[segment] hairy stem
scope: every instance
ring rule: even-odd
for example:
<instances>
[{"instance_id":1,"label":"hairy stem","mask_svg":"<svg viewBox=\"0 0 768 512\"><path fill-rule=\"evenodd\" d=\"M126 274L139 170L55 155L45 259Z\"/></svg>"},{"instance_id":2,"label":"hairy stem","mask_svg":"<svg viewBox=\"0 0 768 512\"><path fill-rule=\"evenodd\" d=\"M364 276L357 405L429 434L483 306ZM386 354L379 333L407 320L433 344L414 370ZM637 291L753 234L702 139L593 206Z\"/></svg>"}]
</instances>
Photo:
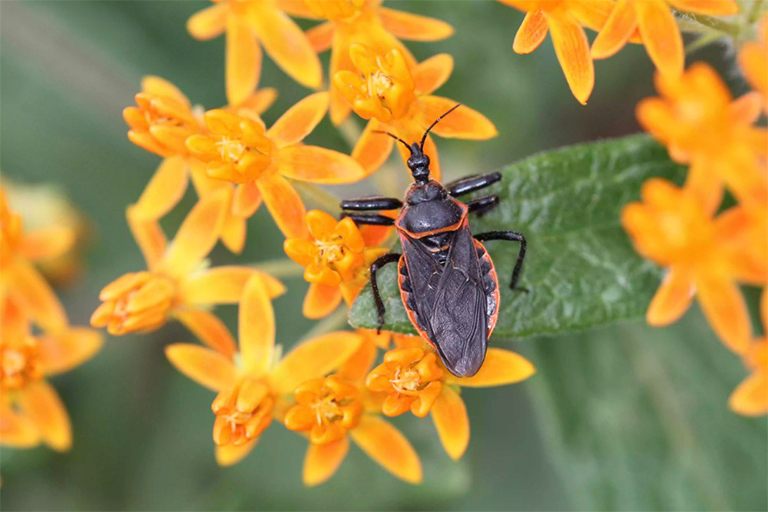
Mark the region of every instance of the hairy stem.
<instances>
[{"instance_id":1,"label":"hairy stem","mask_svg":"<svg viewBox=\"0 0 768 512\"><path fill-rule=\"evenodd\" d=\"M324 334L343 328L348 323L348 310L345 304L341 307L336 309L332 314L320 321L304 335L303 340L315 338Z\"/></svg>"},{"instance_id":2,"label":"hairy stem","mask_svg":"<svg viewBox=\"0 0 768 512\"><path fill-rule=\"evenodd\" d=\"M338 197L315 184L302 181L293 181L292 183L299 192L303 196L326 212L334 216L338 216L341 211L339 206L340 200Z\"/></svg>"},{"instance_id":3,"label":"hairy stem","mask_svg":"<svg viewBox=\"0 0 768 512\"><path fill-rule=\"evenodd\" d=\"M304 270L300 265L289 259L278 259L257 263L252 265L252 268L278 278L287 278L298 277L303 274Z\"/></svg>"}]
</instances>

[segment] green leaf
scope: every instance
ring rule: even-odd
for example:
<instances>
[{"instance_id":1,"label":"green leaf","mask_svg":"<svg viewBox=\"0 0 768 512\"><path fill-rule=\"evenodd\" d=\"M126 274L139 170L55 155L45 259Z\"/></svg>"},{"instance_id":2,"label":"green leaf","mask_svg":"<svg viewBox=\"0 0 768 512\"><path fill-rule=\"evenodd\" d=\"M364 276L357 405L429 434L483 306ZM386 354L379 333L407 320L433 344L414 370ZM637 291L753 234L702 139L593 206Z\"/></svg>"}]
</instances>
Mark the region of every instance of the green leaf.
<instances>
[{"instance_id":1,"label":"green leaf","mask_svg":"<svg viewBox=\"0 0 768 512\"><path fill-rule=\"evenodd\" d=\"M529 293L509 290L509 283L519 248L517 243L498 241L485 242L501 281L501 308L494 336L505 338L576 331L613 322L641 317L659 283L660 270L637 255L619 223L620 209L628 202L637 198L642 183L650 177L659 176L674 180L682 176L681 168L670 160L665 150L646 136L632 136L625 138L573 146L533 156L503 169L501 182L475 196L498 193L501 205L481 218L473 217L469 223L474 234L495 230L514 230L524 234L528 241L528 250L520 283ZM386 309L384 329L402 333L415 333L402 304L397 286L395 265L388 265L377 274L382 296ZM377 316L371 290L368 286L359 296L350 311L350 322L354 327L377 328Z\"/></svg>"}]
</instances>

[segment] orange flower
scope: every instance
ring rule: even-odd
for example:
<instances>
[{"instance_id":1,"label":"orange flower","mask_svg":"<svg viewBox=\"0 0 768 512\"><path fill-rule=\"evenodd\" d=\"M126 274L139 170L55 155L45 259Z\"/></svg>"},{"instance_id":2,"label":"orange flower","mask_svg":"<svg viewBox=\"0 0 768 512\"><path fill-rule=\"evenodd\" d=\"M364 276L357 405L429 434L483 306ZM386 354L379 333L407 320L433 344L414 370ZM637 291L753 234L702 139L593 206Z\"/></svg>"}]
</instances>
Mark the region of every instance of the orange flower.
<instances>
[{"instance_id":1,"label":"orange flower","mask_svg":"<svg viewBox=\"0 0 768 512\"><path fill-rule=\"evenodd\" d=\"M217 461L221 465L231 465L237 463L253 449L260 435L279 411L278 404L283 395L290 393L305 380L318 378L337 368L357 350L361 342L360 337L352 333L335 332L301 343L281 359L281 348L275 345L275 321L270 292L264 280L254 276L246 284L239 310L239 342L237 351L229 354L192 344L173 344L166 348L166 356L176 368L196 382L219 393L211 406L216 417L213 430Z\"/></svg>"},{"instance_id":2,"label":"orange flower","mask_svg":"<svg viewBox=\"0 0 768 512\"><path fill-rule=\"evenodd\" d=\"M205 164L189 153L185 143L188 136L207 132L198 107L192 107L190 101L176 86L159 77L147 76L142 81L142 92L136 95L137 107L128 107L123 111L124 118L131 128L128 134L129 140L150 151L165 157L134 207L134 215L145 220L156 220L168 213L179 202L186 192L190 176L199 197L226 188L232 189L233 185L209 178L205 173ZM240 210L238 202L234 196L230 210L225 220L221 235L222 241L232 252L239 253L243 249L246 233L246 219L250 216L249 212ZM239 107L229 109L242 114L259 115L271 105L276 94L273 89L264 89L255 93Z\"/></svg>"},{"instance_id":3,"label":"orange flower","mask_svg":"<svg viewBox=\"0 0 768 512\"><path fill-rule=\"evenodd\" d=\"M333 77L335 87L360 117L370 120L351 155L363 166L367 174L374 172L385 162L392 150L394 140L380 131L388 131L410 143L421 139L426 128L438 117L456 105L456 101L430 94L447 80L453 70L453 59L447 54L437 55L417 65L409 65L405 55L397 48L380 53L372 48L358 44L351 44L348 54L357 71L339 71ZM432 133L443 136L479 140L491 138L497 135L496 127L480 113L464 106L448 116L432 129ZM432 138L428 136L423 149L430 158L432 173L439 179L440 167L435 145ZM403 160L407 161L409 154L408 150L398 145Z\"/></svg>"},{"instance_id":4,"label":"orange flower","mask_svg":"<svg viewBox=\"0 0 768 512\"><path fill-rule=\"evenodd\" d=\"M765 331L768 326L768 291L764 288L761 299L761 314L764 333L762 337L753 341L744 358L745 366L751 371L751 375L744 380L734 391L729 399L729 407L736 413L749 416L760 416L768 414L768 335Z\"/></svg>"},{"instance_id":5,"label":"orange flower","mask_svg":"<svg viewBox=\"0 0 768 512\"><path fill-rule=\"evenodd\" d=\"M715 220L692 190L678 188L663 179L651 179L644 184L641 192L642 202L629 203L622 212L621 222L633 241L638 253L667 269L664 281L651 302L646 317L649 324L656 326L667 325L677 320L688 308L696 294L703 311L716 333L730 349L739 354L744 354L749 347L750 323L746 306L736 281L741 274L753 272L744 269L744 254L749 252L740 244L733 247L729 242L740 238L748 228L745 217L734 214L739 212L725 212ZM758 270L758 280L762 272Z\"/></svg>"},{"instance_id":6,"label":"orange flower","mask_svg":"<svg viewBox=\"0 0 768 512\"><path fill-rule=\"evenodd\" d=\"M763 99L763 106L768 113L768 13L762 17L758 27L758 39L744 44L738 55L739 63L747 80L754 90L760 93Z\"/></svg>"},{"instance_id":7,"label":"orange flower","mask_svg":"<svg viewBox=\"0 0 768 512\"><path fill-rule=\"evenodd\" d=\"M355 67L349 56L352 44L362 44L373 49L377 54L384 54L393 49L399 50L410 66L415 66L416 61L398 38L421 41L435 41L445 39L453 34L453 28L445 22L426 17L382 7L379 0L308 0L303 3L292 3L285 7L292 15L309 18L324 18L328 21L309 30L307 34L315 50L320 53L331 48L330 76L334 77L339 70L355 71ZM335 87L330 89L330 116L333 123L339 126L349 114L350 107Z\"/></svg>"},{"instance_id":8,"label":"orange flower","mask_svg":"<svg viewBox=\"0 0 768 512\"><path fill-rule=\"evenodd\" d=\"M103 302L92 315L91 324L95 327L106 327L111 335L120 335L132 332L156 330L171 318L176 318L207 343L226 353L235 352L231 338L222 333L223 325L206 309L215 304L230 304L239 302L245 282L255 274L264 280L273 297L284 293L284 288L280 282L266 274L244 267L226 267L206 268L204 259L216 244L230 199L227 189L203 197L191 211L179 229L174 240L168 244L158 222L136 219L132 206L128 208L127 216L130 227L147 263L147 271L126 274L105 287L99 296Z\"/></svg>"},{"instance_id":9,"label":"orange flower","mask_svg":"<svg viewBox=\"0 0 768 512\"><path fill-rule=\"evenodd\" d=\"M207 172L209 176L239 184L235 199L236 211L253 214L263 200L276 222L287 238L304 236L307 232L303 222L306 211L302 201L289 179L320 183L350 183L364 178L363 170L351 157L328 149L300 144L322 119L328 107L328 93L315 93L297 103L275 122L268 131L258 116L244 117L221 110L211 110L204 116L211 135L194 135L187 140L187 147L196 155L207 163Z\"/></svg>"},{"instance_id":10,"label":"orange flower","mask_svg":"<svg viewBox=\"0 0 768 512\"><path fill-rule=\"evenodd\" d=\"M368 273L370 266L378 257L387 252L387 248L366 248L362 234L352 219L347 218L337 221L327 213L317 210L312 210L306 214L306 223L311 239L301 238L292 238L285 241L284 248L287 255L300 265L305 266L304 279L311 284L303 304L303 312L306 317L315 319L327 316L340 304L342 298L350 305L368 280Z\"/></svg>"},{"instance_id":11,"label":"orange flower","mask_svg":"<svg viewBox=\"0 0 768 512\"><path fill-rule=\"evenodd\" d=\"M349 437L378 464L397 477L411 483L419 483L422 479L422 470L418 455L402 433L389 423L379 417L380 401L365 389L364 380L376 357L376 338L360 332L361 344L339 369L337 373L326 378L308 380L296 388L294 395L296 404L287 411L284 421L287 428L301 432L308 432L309 444L304 463L303 478L305 485L312 486L325 482L332 476L343 461L349 449Z\"/></svg>"},{"instance_id":12,"label":"orange flower","mask_svg":"<svg viewBox=\"0 0 768 512\"><path fill-rule=\"evenodd\" d=\"M366 380L367 388L373 392L387 394L381 409L386 416L397 416L410 410L415 416L424 417L430 412L445 450L455 460L459 459L465 451L469 441L469 422L465 406L457 387L487 387L514 383L527 379L535 372L533 365L523 357L513 352L494 348L488 349L484 364L475 376L467 378L458 378L451 375L442 365L434 352L423 343L421 347L415 346L394 349L385 354L383 363L372 370Z\"/></svg>"},{"instance_id":13,"label":"orange flower","mask_svg":"<svg viewBox=\"0 0 768 512\"><path fill-rule=\"evenodd\" d=\"M713 211L719 204L722 192L724 182L740 200L757 205L765 205L768 194L768 175L758 161L768 153L768 130L754 125L760 114L761 100L756 93L747 94L734 102L725 84L711 67L702 63L696 63L681 77L673 78L657 73L656 86L662 97L645 99L638 104L637 116L641 125L668 148L671 157L677 162L690 165L689 183L701 195L703 203Z\"/></svg>"},{"instance_id":14,"label":"orange flower","mask_svg":"<svg viewBox=\"0 0 768 512\"><path fill-rule=\"evenodd\" d=\"M274 62L294 79L306 87L317 88L321 86L322 72L319 60L305 34L285 13L281 2L270 0L255 1L233 0L218 0L216 4L196 13L187 21L187 29L192 36L199 40L210 40L226 31L226 65L225 69L227 98L230 105L240 105L248 98L259 82L262 60L261 45Z\"/></svg>"},{"instance_id":15,"label":"orange flower","mask_svg":"<svg viewBox=\"0 0 768 512\"><path fill-rule=\"evenodd\" d=\"M549 31L557 57L572 92L580 103L586 104L594 87L594 68L587 38L582 26L597 30L602 27L613 6L613 2L604 0L499 0L503 3L527 13L525 18L516 35L512 49L519 54L529 54L540 46Z\"/></svg>"},{"instance_id":16,"label":"orange flower","mask_svg":"<svg viewBox=\"0 0 768 512\"><path fill-rule=\"evenodd\" d=\"M594 41L591 51L592 57L596 59L608 58L620 51L633 34L638 31L648 54L660 73L676 78L682 74L685 60L682 36L670 6L680 11L701 14L720 16L738 14L738 4L733 0L620 0L614 4L610 16Z\"/></svg>"},{"instance_id":17,"label":"orange flower","mask_svg":"<svg viewBox=\"0 0 768 512\"><path fill-rule=\"evenodd\" d=\"M4 297L0 309L0 444L21 448L36 446L42 441L57 451L67 451L72 445L71 424L65 407L55 390L44 378L69 371L92 357L101 347L102 339L98 332L85 328L67 326L35 336L32 335L30 321L23 305L16 302L10 297Z\"/></svg>"}]
</instances>

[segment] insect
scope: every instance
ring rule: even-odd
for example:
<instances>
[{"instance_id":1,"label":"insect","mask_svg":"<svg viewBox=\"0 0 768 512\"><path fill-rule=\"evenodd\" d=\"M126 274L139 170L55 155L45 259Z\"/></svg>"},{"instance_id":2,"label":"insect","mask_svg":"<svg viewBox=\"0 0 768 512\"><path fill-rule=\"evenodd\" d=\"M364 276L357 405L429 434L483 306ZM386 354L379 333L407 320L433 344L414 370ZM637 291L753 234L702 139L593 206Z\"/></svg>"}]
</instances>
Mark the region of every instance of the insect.
<instances>
[{"instance_id":1,"label":"insect","mask_svg":"<svg viewBox=\"0 0 768 512\"><path fill-rule=\"evenodd\" d=\"M385 308L379 292L376 274L378 270L389 263L398 262L398 281L402 299L411 322L424 339L434 346L448 370L459 378L475 375L484 362L488 339L497 323L500 300L498 278L494 265L482 242L493 240L520 241L518 257L512 273L511 288L526 291L517 285L525 256L527 244L524 235L513 231L493 231L472 235L469 225L469 213L483 214L498 204L498 196L489 195L464 203L456 198L489 186L502 178L499 172L466 177L444 186L430 178L429 157L422 151L429 132L439 121L461 105L457 104L434 121L425 132L420 142L408 143L392 134L387 134L406 146L411 151L407 164L414 181L407 191L404 204L396 198L370 197L341 201L343 216L352 218L357 224L395 225L404 253L388 253L377 259L370 267L370 280L378 315L379 330L384 322ZM355 213L359 212L401 209L395 219L376 213Z\"/></svg>"}]
</instances>

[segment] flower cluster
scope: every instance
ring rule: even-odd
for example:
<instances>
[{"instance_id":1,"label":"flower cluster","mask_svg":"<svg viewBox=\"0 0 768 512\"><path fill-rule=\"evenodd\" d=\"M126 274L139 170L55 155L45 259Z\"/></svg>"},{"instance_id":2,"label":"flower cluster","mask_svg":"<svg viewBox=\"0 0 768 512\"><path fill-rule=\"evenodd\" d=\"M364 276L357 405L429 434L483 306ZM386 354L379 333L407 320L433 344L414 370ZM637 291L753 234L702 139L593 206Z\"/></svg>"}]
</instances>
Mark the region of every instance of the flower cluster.
<instances>
[{"instance_id":1,"label":"flower cluster","mask_svg":"<svg viewBox=\"0 0 768 512\"><path fill-rule=\"evenodd\" d=\"M91 358L101 347L103 337L96 331L84 327L72 326L57 296L38 268L40 264L54 262L72 252L77 236L77 228L63 219L46 219L44 228L26 230L21 215L10 207L4 186L0 190L0 271L2 278L0 285L0 444L22 448L33 447L43 443L58 451L68 450L72 443L72 429L65 405L47 378L71 370ZM53 269L67 268L55 263Z\"/></svg>"},{"instance_id":2,"label":"flower cluster","mask_svg":"<svg viewBox=\"0 0 768 512\"><path fill-rule=\"evenodd\" d=\"M766 288L768 280L768 130L755 124L766 107L764 86L768 49L762 39L744 45L739 55L744 74L756 90L734 100L718 73L706 64L696 63L681 75L659 73L655 82L661 97L645 99L637 106L637 116L642 126L667 148L672 159L688 167L687 179L682 188L662 179L652 179L642 186L641 201L625 206L621 220L640 254L665 268L666 274L647 311L647 321L654 326L667 325L682 317L695 296L712 328L730 350L742 358L752 374L734 393L730 402L731 408L740 414L759 415L768 413L768 362L765 337L754 339L749 315L740 287L744 284ZM736 200L736 204L721 209L726 191ZM768 21L766 16L762 22L763 35ZM762 309L765 328L765 294Z\"/></svg>"}]
</instances>

